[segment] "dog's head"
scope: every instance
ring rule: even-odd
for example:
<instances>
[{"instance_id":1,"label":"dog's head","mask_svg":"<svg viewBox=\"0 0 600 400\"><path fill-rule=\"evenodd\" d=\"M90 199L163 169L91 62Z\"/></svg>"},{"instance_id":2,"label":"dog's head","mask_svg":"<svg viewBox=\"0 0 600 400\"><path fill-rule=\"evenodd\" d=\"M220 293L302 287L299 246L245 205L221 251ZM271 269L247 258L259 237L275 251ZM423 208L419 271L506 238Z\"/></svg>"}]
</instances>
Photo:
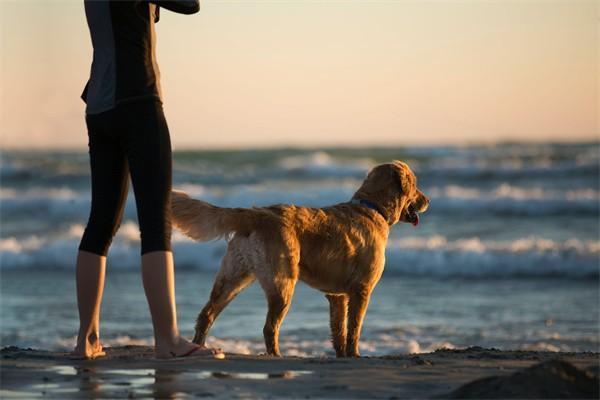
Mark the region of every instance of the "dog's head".
<instances>
[{"instance_id":1,"label":"dog's head","mask_svg":"<svg viewBox=\"0 0 600 400\"><path fill-rule=\"evenodd\" d=\"M369 172L365 180L357 192L355 193L354 198L367 200L376 205L384 212L389 225L393 225L399 221L410 223L416 226L419 222L419 213L425 212L429 205L429 199L418 189L416 176L405 162L397 161L393 162L376 166Z\"/></svg>"}]
</instances>

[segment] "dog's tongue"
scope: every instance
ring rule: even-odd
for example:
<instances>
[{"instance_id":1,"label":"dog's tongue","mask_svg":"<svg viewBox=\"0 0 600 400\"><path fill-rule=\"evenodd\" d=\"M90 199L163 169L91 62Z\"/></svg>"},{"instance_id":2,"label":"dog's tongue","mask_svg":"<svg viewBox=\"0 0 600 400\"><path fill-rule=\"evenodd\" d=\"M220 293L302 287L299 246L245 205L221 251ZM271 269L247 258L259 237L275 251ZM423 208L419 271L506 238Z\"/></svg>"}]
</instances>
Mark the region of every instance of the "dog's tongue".
<instances>
[{"instance_id":1,"label":"dog's tongue","mask_svg":"<svg viewBox=\"0 0 600 400\"><path fill-rule=\"evenodd\" d=\"M412 225L415 227L419 224L419 214L416 212L412 211L411 214Z\"/></svg>"}]
</instances>

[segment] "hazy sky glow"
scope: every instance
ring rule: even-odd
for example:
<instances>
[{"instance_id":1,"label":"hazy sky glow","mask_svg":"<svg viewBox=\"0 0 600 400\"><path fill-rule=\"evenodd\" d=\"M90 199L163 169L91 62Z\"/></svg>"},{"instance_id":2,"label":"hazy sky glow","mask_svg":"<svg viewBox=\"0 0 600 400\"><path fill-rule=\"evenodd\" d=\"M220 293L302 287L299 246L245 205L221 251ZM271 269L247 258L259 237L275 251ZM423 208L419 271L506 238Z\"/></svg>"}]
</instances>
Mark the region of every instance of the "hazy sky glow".
<instances>
[{"instance_id":1,"label":"hazy sky glow","mask_svg":"<svg viewBox=\"0 0 600 400\"><path fill-rule=\"evenodd\" d=\"M532 1L295 1L205 0L198 15L184 16L162 11L158 26L158 61L161 68L166 113L175 148L345 145L437 144L507 140L597 140L599 131L598 2L594 0ZM78 98L89 74L92 51L81 0L60 1L42 0L0 1L1 147L87 147L83 102Z\"/></svg>"}]
</instances>

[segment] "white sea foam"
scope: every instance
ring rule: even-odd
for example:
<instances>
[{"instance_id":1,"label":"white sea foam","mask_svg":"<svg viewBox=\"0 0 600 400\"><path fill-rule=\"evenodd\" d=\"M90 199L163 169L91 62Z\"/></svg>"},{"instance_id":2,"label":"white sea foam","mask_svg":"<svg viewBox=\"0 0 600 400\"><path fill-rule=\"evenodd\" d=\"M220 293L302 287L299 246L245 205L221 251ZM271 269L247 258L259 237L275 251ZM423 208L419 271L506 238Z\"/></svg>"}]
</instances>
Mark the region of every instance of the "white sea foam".
<instances>
[{"instance_id":1,"label":"white sea foam","mask_svg":"<svg viewBox=\"0 0 600 400\"><path fill-rule=\"evenodd\" d=\"M403 337L386 333L363 333L359 346L361 354L367 356L373 356L428 353L441 349L454 349L459 347L447 340L443 340L442 335L409 337ZM505 338L489 342L479 342L485 346L490 346L495 343L494 347L513 349L517 348L522 350L555 352L564 351L580 351L588 346L593 346L598 340L593 338L588 341L574 340L553 340L549 341L539 338L526 340L509 335ZM280 338L280 350L284 356L311 357L333 356L334 352L330 340L326 339L326 334L321 338L316 338L314 334L303 336L282 334ZM246 338L208 336L206 344L211 347L220 348L227 353L250 355L265 354L264 340L260 337L250 339ZM24 338L24 343L37 347L54 350L69 351L73 348L76 342L76 336L39 342ZM154 341L151 336L139 338L126 335L119 335L115 337L104 337L102 341L105 346L123 346L132 345L151 346Z\"/></svg>"},{"instance_id":2,"label":"white sea foam","mask_svg":"<svg viewBox=\"0 0 600 400\"><path fill-rule=\"evenodd\" d=\"M385 334L379 334L363 338L358 346L362 355L410 354L431 352L441 348L456 348L453 344L446 341L425 340L420 343L415 339L400 338ZM330 356L334 354L332 346L326 335L321 339L302 337L294 335L282 335L280 339L280 350L284 356L311 357ZM265 354L265 347L263 339L259 337L253 339L235 338L221 338L210 335L207 339L207 345L211 347L220 348L227 353L250 355ZM138 338L125 335L120 335L115 337L104 337L102 341L104 346L123 346L132 345L151 346L154 341L151 337ZM39 344L45 348L66 351L72 350L76 343L76 335L71 337L55 339L52 343Z\"/></svg>"},{"instance_id":3,"label":"white sea foam","mask_svg":"<svg viewBox=\"0 0 600 400\"><path fill-rule=\"evenodd\" d=\"M459 199L484 201L505 200L514 200L518 201L527 200L559 200L575 202L576 201L600 201L600 191L590 188L567 190L549 190L543 187L521 187L504 183L491 190L484 190L471 187L467 187L456 185L452 185L428 188L426 193L432 198L441 200L446 199Z\"/></svg>"},{"instance_id":4,"label":"white sea foam","mask_svg":"<svg viewBox=\"0 0 600 400\"><path fill-rule=\"evenodd\" d=\"M346 161L334 158L326 152L320 151L301 155L284 157L278 161L278 165L281 169L283 173L296 172L302 172L306 174L320 176L357 176L364 175L376 164L373 160L366 158L356 158Z\"/></svg>"},{"instance_id":5,"label":"white sea foam","mask_svg":"<svg viewBox=\"0 0 600 400\"><path fill-rule=\"evenodd\" d=\"M348 177L361 178L374 164L399 159L407 161L424 177L484 179L507 177L538 177L551 179L561 176L580 174L597 176L600 157L597 142L584 145L554 145L532 144L482 146L421 147L366 149L362 151L352 151L337 149L282 151L278 150L257 152L236 151L216 153L198 152L175 153L174 175L212 183L233 183L264 178L287 179L297 177ZM11 183L25 182L30 186L50 176L66 183L73 178L82 182L89 179L89 156L83 152L66 154L46 152L35 154L6 152L0 163L0 172L2 179Z\"/></svg>"},{"instance_id":6,"label":"white sea foam","mask_svg":"<svg viewBox=\"0 0 600 400\"><path fill-rule=\"evenodd\" d=\"M32 187L25 190L17 190L13 188L0 188L0 200L7 200L12 199L23 200L30 199L45 200L54 199L67 201L77 199L81 197L81 193L76 191L71 188L67 187L52 188Z\"/></svg>"},{"instance_id":7,"label":"white sea foam","mask_svg":"<svg viewBox=\"0 0 600 400\"><path fill-rule=\"evenodd\" d=\"M549 189L541 186L518 186L502 183L496 187L486 190L469 186L453 185L423 187L422 190L431 198L431 206L428 215L437 213L462 214L466 213L539 216L556 215L585 215L596 216L600 211L600 190L591 187L566 190ZM311 206L325 206L348 201L359 186L361 181L353 178L340 178L336 180L306 182L302 184L275 182L268 182L228 186L208 186L188 183L175 187L194 197L225 207L240 207L261 206L275 204L293 204ZM31 188L23 191L8 188L0 190L0 205L6 216L36 216L45 222L60 221L86 220L90 205L90 195L88 191L78 191L68 188ZM135 218L134 196L128 196L125 218Z\"/></svg>"},{"instance_id":8,"label":"white sea foam","mask_svg":"<svg viewBox=\"0 0 600 400\"><path fill-rule=\"evenodd\" d=\"M559 242L553 240L531 236L508 241L484 241L477 237L448 241L445 237L437 235L430 238L408 238L391 240L386 253L389 269L394 272L410 275L425 275L449 277L489 277L536 276L597 277L599 273L600 241L583 241L573 238Z\"/></svg>"},{"instance_id":9,"label":"white sea foam","mask_svg":"<svg viewBox=\"0 0 600 400\"><path fill-rule=\"evenodd\" d=\"M475 237L449 241L445 236L436 235L428 238L411 237L389 240L386 252L386 270L390 273L413 275L425 275L449 277L562 276L576 278L598 276L598 264L600 257L600 241L584 241L574 238L558 241L533 236L507 241L488 241ZM3 268L28 267L54 267L71 268L84 226L74 224L60 235L44 236L34 235L20 239L9 237L0 240L0 260ZM226 245L224 241L205 243L195 243L175 230L172 240L176 262L180 267L214 270L218 267ZM133 221L126 221L121 227L109 253L110 263L118 267L131 267L139 264L139 228Z\"/></svg>"}]
</instances>

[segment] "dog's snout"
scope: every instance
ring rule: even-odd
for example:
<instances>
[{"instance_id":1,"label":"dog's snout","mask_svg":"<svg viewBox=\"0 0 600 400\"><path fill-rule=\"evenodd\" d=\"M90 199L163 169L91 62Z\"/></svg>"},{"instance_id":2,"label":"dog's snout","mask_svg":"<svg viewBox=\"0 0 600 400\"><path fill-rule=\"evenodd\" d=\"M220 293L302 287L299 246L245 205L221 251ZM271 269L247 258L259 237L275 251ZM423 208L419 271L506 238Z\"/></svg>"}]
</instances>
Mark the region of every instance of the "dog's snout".
<instances>
[{"instance_id":1,"label":"dog's snout","mask_svg":"<svg viewBox=\"0 0 600 400\"><path fill-rule=\"evenodd\" d=\"M421 191L418 191L419 195L416 202L415 207L417 212L423 213L424 212L428 209L430 201L428 197L424 195Z\"/></svg>"},{"instance_id":2,"label":"dog's snout","mask_svg":"<svg viewBox=\"0 0 600 400\"><path fill-rule=\"evenodd\" d=\"M424 212L428 209L429 205L429 199L426 197L424 197L424 202L420 210L420 212Z\"/></svg>"}]
</instances>

